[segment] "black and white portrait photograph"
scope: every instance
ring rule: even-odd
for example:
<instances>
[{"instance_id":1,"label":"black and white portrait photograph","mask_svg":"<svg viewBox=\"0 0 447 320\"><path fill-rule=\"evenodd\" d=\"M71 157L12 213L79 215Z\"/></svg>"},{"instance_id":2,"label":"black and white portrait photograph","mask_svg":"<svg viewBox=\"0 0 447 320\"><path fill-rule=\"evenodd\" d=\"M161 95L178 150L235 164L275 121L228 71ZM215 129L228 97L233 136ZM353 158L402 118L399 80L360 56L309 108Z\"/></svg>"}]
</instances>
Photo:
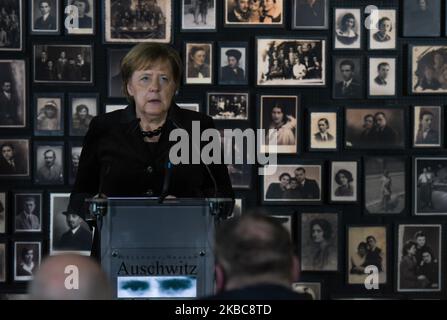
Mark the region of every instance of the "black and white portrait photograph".
<instances>
[{"instance_id":1,"label":"black and white portrait photograph","mask_svg":"<svg viewBox=\"0 0 447 320\"><path fill-rule=\"evenodd\" d=\"M14 231L17 232L38 232L42 231L41 223L42 219L42 193L15 193L14 196L14 220L15 218Z\"/></svg>"},{"instance_id":2,"label":"black and white portrait photograph","mask_svg":"<svg viewBox=\"0 0 447 320\"><path fill-rule=\"evenodd\" d=\"M79 144L75 144L77 145L71 145L70 149L69 168L69 185L73 185L76 179L81 154L82 150L82 146Z\"/></svg>"},{"instance_id":3,"label":"black and white portrait photograph","mask_svg":"<svg viewBox=\"0 0 447 320\"><path fill-rule=\"evenodd\" d=\"M406 163L404 158L392 157L368 157L364 159L364 202L366 212L370 214L397 214L402 213L405 208L406 200Z\"/></svg>"},{"instance_id":4,"label":"black and white portrait photograph","mask_svg":"<svg viewBox=\"0 0 447 320\"><path fill-rule=\"evenodd\" d=\"M405 112L403 108L397 107L393 108L382 109L368 108L347 108L345 111L345 147L348 149L381 149L404 148L405 144Z\"/></svg>"},{"instance_id":5,"label":"black and white portrait photograph","mask_svg":"<svg viewBox=\"0 0 447 320\"><path fill-rule=\"evenodd\" d=\"M414 132L413 141L413 147L422 148L434 148L441 147L442 143L442 136L443 128L442 124L443 114L441 106L415 106L413 110L414 111L413 118L413 134Z\"/></svg>"},{"instance_id":6,"label":"black and white portrait photograph","mask_svg":"<svg viewBox=\"0 0 447 320\"><path fill-rule=\"evenodd\" d=\"M24 60L0 60L0 128L24 128L26 124L27 87L26 64Z\"/></svg>"},{"instance_id":7,"label":"black and white portrait photograph","mask_svg":"<svg viewBox=\"0 0 447 320\"><path fill-rule=\"evenodd\" d=\"M441 34L441 0L406 0L403 6L403 33L404 37L439 37Z\"/></svg>"},{"instance_id":8,"label":"black and white portrait photograph","mask_svg":"<svg viewBox=\"0 0 447 320\"><path fill-rule=\"evenodd\" d=\"M6 260L7 262L6 255L6 248L5 243L0 243L0 283L6 281Z\"/></svg>"},{"instance_id":9,"label":"black and white portrait photograph","mask_svg":"<svg viewBox=\"0 0 447 320\"><path fill-rule=\"evenodd\" d=\"M181 108L197 112L200 112L200 103L198 102L176 102L176 105L180 107Z\"/></svg>"},{"instance_id":10,"label":"black and white portrait photograph","mask_svg":"<svg viewBox=\"0 0 447 320\"><path fill-rule=\"evenodd\" d=\"M294 282L296 283L292 283L292 290L299 293L308 295L310 300L321 300L321 283L319 282Z\"/></svg>"},{"instance_id":11,"label":"black and white portrait photograph","mask_svg":"<svg viewBox=\"0 0 447 320\"><path fill-rule=\"evenodd\" d=\"M326 40L321 39L267 38L257 38L256 84L260 86L326 86Z\"/></svg>"},{"instance_id":12,"label":"black and white portrait photograph","mask_svg":"<svg viewBox=\"0 0 447 320\"><path fill-rule=\"evenodd\" d=\"M68 7L65 8L65 27L68 34L73 35L93 35L94 31L96 12L96 4L94 0L65 0ZM67 18L69 22L67 29Z\"/></svg>"},{"instance_id":13,"label":"black and white portrait photograph","mask_svg":"<svg viewBox=\"0 0 447 320\"><path fill-rule=\"evenodd\" d=\"M58 142L46 143L42 142L35 142L34 147L35 151L34 156L34 181L36 184L53 185L62 185L64 182L64 142Z\"/></svg>"},{"instance_id":14,"label":"black and white portrait photograph","mask_svg":"<svg viewBox=\"0 0 447 320\"><path fill-rule=\"evenodd\" d=\"M369 65L368 96L371 97L388 97L396 95L396 62L396 58L392 57L387 58L387 57L374 58L370 57L368 67Z\"/></svg>"},{"instance_id":15,"label":"black and white portrait photograph","mask_svg":"<svg viewBox=\"0 0 447 320\"><path fill-rule=\"evenodd\" d=\"M23 11L24 0L0 0L0 9L2 17L3 17L2 24L0 27L0 52L5 51L22 51L23 45L24 24Z\"/></svg>"},{"instance_id":16,"label":"black and white portrait photograph","mask_svg":"<svg viewBox=\"0 0 447 320\"><path fill-rule=\"evenodd\" d=\"M9 140L1 139L0 142L0 179L3 178L10 179L15 177L22 178L26 178L30 176L30 141L27 139L13 139Z\"/></svg>"},{"instance_id":17,"label":"black and white portrait photograph","mask_svg":"<svg viewBox=\"0 0 447 320\"><path fill-rule=\"evenodd\" d=\"M301 216L301 271L338 271L338 214L334 213L303 213Z\"/></svg>"},{"instance_id":18,"label":"black and white portrait photograph","mask_svg":"<svg viewBox=\"0 0 447 320\"><path fill-rule=\"evenodd\" d=\"M339 56L334 58L333 92L333 97L336 99L360 99L364 97L364 88L365 76L363 66L363 58L358 56L354 57Z\"/></svg>"},{"instance_id":19,"label":"black and white portrait photograph","mask_svg":"<svg viewBox=\"0 0 447 320\"><path fill-rule=\"evenodd\" d=\"M334 49L361 49L362 45L362 32L363 22L361 18L361 10L357 8L336 8L334 11Z\"/></svg>"},{"instance_id":20,"label":"black and white portrait photograph","mask_svg":"<svg viewBox=\"0 0 447 320\"><path fill-rule=\"evenodd\" d=\"M442 225L438 224L399 224L398 229L397 270L397 292L439 292L442 288L442 279L441 275L442 265L442 252L441 248L442 244Z\"/></svg>"},{"instance_id":21,"label":"black and white portrait photograph","mask_svg":"<svg viewBox=\"0 0 447 320\"><path fill-rule=\"evenodd\" d=\"M182 24L181 27L182 31L189 31L187 32L198 31L202 32L209 31L217 31L216 22L216 0L182 0L181 3Z\"/></svg>"},{"instance_id":22,"label":"black and white portrait photograph","mask_svg":"<svg viewBox=\"0 0 447 320\"><path fill-rule=\"evenodd\" d=\"M413 171L414 169L413 185L414 191L413 196L415 215L447 215L447 188L447 157L418 157L414 159Z\"/></svg>"},{"instance_id":23,"label":"black and white portrait photograph","mask_svg":"<svg viewBox=\"0 0 447 320\"><path fill-rule=\"evenodd\" d=\"M248 58L247 60L248 43L235 43L227 42L225 43L220 43L219 46L220 51L219 72L218 74L219 84L238 85L248 85Z\"/></svg>"},{"instance_id":24,"label":"black and white portrait photograph","mask_svg":"<svg viewBox=\"0 0 447 320\"><path fill-rule=\"evenodd\" d=\"M128 105L120 104L106 104L104 107L104 112L107 113L113 112L119 110L125 109L127 106Z\"/></svg>"},{"instance_id":25,"label":"black and white portrait photograph","mask_svg":"<svg viewBox=\"0 0 447 320\"><path fill-rule=\"evenodd\" d=\"M329 0L293 0L293 18L292 29L328 29L329 23L328 24L329 16L328 12L329 10Z\"/></svg>"},{"instance_id":26,"label":"black and white portrait photograph","mask_svg":"<svg viewBox=\"0 0 447 320\"><path fill-rule=\"evenodd\" d=\"M310 142L310 150L337 150L337 140L338 136L337 127L337 112L323 112L309 111L309 120Z\"/></svg>"},{"instance_id":27,"label":"black and white portrait photograph","mask_svg":"<svg viewBox=\"0 0 447 320\"><path fill-rule=\"evenodd\" d=\"M248 120L249 97L248 93L207 93L207 114L214 119L219 120Z\"/></svg>"},{"instance_id":28,"label":"black and white portrait photograph","mask_svg":"<svg viewBox=\"0 0 447 320\"><path fill-rule=\"evenodd\" d=\"M331 161L331 193L330 198L331 202L358 202L358 189L359 185L358 174L358 161Z\"/></svg>"},{"instance_id":29,"label":"black and white portrait photograph","mask_svg":"<svg viewBox=\"0 0 447 320\"><path fill-rule=\"evenodd\" d=\"M0 234L1 234L5 233L6 229L6 213L7 213L9 208L8 207L7 200L7 196L6 192L0 192Z\"/></svg>"},{"instance_id":30,"label":"black and white portrait photograph","mask_svg":"<svg viewBox=\"0 0 447 320\"><path fill-rule=\"evenodd\" d=\"M410 93L417 94L443 94L447 93L447 45L440 46L428 45L409 45L410 76L409 76L411 84Z\"/></svg>"},{"instance_id":31,"label":"black and white portrait photograph","mask_svg":"<svg viewBox=\"0 0 447 320\"><path fill-rule=\"evenodd\" d=\"M58 35L60 32L60 27L59 14L60 10L61 0L30 0L31 6L29 10L31 11L31 34Z\"/></svg>"},{"instance_id":32,"label":"black and white portrait photograph","mask_svg":"<svg viewBox=\"0 0 447 320\"><path fill-rule=\"evenodd\" d=\"M320 202L322 198L322 169L321 165L303 165L298 164L294 165L270 165L266 166L266 170L275 169L274 174L266 175L263 176L263 180L264 184L263 189L263 198L264 202L272 202L285 203L283 202L298 203L303 202L316 203Z\"/></svg>"},{"instance_id":33,"label":"black and white portrait photograph","mask_svg":"<svg viewBox=\"0 0 447 320\"><path fill-rule=\"evenodd\" d=\"M105 40L108 43L134 43L149 42L170 43L172 40L172 0L149 0L145 1L133 0L104 0Z\"/></svg>"},{"instance_id":34,"label":"black and white portrait photograph","mask_svg":"<svg viewBox=\"0 0 447 320\"><path fill-rule=\"evenodd\" d=\"M70 194L60 193L50 193L50 255L71 252L76 252L81 254L90 255L92 243L92 233L86 222L75 212L68 208Z\"/></svg>"},{"instance_id":35,"label":"black and white portrait photograph","mask_svg":"<svg viewBox=\"0 0 447 320\"><path fill-rule=\"evenodd\" d=\"M365 269L370 266L376 267L379 274L379 284L387 283L387 228L384 226L350 226L348 229L347 242L348 264L347 268L348 278L348 284L353 284L364 285L366 277L370 274L365 273Z\"/></svg>"},{"instance_id":36,"label":"black and white portrait photograph","mask_svg":"<svg viewBox=\"0 0 447 320\"><path fill-rule=\"evenodd\" d=\"M185 43L185 84L213 84L213 67L214 63L213 56L214 56L213 49L213 43Z\"/></svg>"},{"instance_id":37,"label":"black and white portrait photograph","mask_svg":"<svg viewBox=\"0 0 447 320\"><path fill-rule=\"evenodd\" d=\"M27 281L32 280L35 273L39 267L41 260L41 242L14 242L14 281Z\"/></svg>"},{"instance_id":38,"label":"black and white portrait photograph","mask_svg":"<svg viewBox=\"0 0 447 320\"><path fill-rule=\"evenodd\" d=\"M124 98L122 78L120 68L122 60L129 51L128 47L123 49L108 49L108 93L108 97L115 98Z\"/></svg>"},{"instance_id":39,"label":"black and white portrait photograph","mask_svg":"<svg viewBox=\"0 0 447 320\"><path fill-rule=\"evenodd\" d=\"M375 23L375 25L371 25L368 31L369 35L369 50L396 50L398 32L397 27L398 27L397 20L397 9L379 9L377 13L378 14L377 19L371 19L371 24Z\"/></svg>"},{"instance_id":40,"label":"black and white portrait photograph","mask_svg":"<svg viewBox=\"0 0 447 320\"><path fill-rule=\"evenodd\" d=\"M85 136L88 130L90 123L94 116L98 116L98 95L94 94L76 94L78 95L70 94L69 100L70 122L69 120L70 134L72 136Z\"/></svg>"},{"instance_id":41,"label":"black and white portrait photograph","mask_svg":"<svg viewBox=\"0 0 447 320\"><path fill-rule=\"evenodd\" d=\"M298 110L299 96L261 95L259 104L260 108L259 112L260 116L260 124L259 128L265 130L261 142L261 152L266 153L281 153L292 154L297 152L298 132Z\"/></svg>"},{"instance_id":42,"label":"black and white portrait photograph","mask_svg":"<svg viewBox=\"0 0 447 320\"><path fill-rule=\"evenodd\" d=\"M238 27L242 26L257 27L255 26L274 27L280 27L284 25L283 0L266 0L262 1L242 0L224 0L225 4L225 27L234 26Z\"/></svg>"},{"instance_id":43,"label":"black and white portrait photograph","mask_svg":"<svg viewBox=\"0 0 447 320\"><path fill-rule=\"evenodd\" d=\"M93 84L93 47L90 45L60 45L34 45L34 82L39 83L79 84Z\"/></svg>"},{"instance_id":44,"label":"black and white portrait photograph","mask_svg":"<svg viewBox=\"0 0 447 320\"><path fill-rule=\"evenodd\" d=\"M34 94L34 133L38 136L64 136L64 94Z\"/></svg>"}]
</instances>

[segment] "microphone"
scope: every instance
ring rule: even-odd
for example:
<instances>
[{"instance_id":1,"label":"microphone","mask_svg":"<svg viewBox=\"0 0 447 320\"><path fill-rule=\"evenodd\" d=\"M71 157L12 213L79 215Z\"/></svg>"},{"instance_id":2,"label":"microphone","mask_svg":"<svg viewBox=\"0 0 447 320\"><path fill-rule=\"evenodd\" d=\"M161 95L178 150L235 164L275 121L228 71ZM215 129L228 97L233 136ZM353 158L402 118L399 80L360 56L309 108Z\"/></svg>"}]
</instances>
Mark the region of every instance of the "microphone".
<instances>
[{"instance_id":1,"label":"microphone","mask_svg":"<svg viewBox=\"0 0 447 320\"><path fill-rule=\"evenodd\" d=\"M167 196L168 196L169 190L170 180L172 172L172 164L168 159L167 166L165 172L164 178L162 191L158 201L159 204L162 204Z\"/></svg>"}]
</instances>

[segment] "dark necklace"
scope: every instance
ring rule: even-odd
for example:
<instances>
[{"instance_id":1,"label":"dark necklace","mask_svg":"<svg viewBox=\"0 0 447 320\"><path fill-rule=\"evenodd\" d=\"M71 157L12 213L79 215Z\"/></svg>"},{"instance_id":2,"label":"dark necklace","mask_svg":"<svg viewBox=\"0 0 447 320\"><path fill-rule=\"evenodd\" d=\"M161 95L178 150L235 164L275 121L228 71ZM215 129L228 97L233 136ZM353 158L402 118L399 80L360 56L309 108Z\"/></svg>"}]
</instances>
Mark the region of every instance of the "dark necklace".
<instances>
[{"instance_id":1,"label":"dark necklace","mask_svg":"<svg viewBox=\"0 0 447 320\"><path fill-rule=\"evenodd\" d=\"M158 129L151 131L145 131L141 130L141 133L143 137L147 137L150 138L155 137L160 135L162 131L162 127L161 125Z\"/></svg>"}]
</instances>

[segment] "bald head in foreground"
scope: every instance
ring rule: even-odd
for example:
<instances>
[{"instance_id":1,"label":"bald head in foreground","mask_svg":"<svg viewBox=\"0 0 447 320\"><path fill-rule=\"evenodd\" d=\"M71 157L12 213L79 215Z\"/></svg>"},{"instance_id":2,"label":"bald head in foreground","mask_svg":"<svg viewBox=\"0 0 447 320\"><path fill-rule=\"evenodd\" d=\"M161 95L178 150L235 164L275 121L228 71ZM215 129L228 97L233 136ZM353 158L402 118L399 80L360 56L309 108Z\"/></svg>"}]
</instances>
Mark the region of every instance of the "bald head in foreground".
<instances>
[{"instance_id":1,"label":"bald head in foreground","mask_svg":"<svg viewBox=\"0 0 447 320\"><path fill-rule=\"evenodd\" d=\"M89 257L71 254L48 257L44 260L30 285L29 291L31 299L36 300L107 300L112 299L111 289L105 274L96 261ZM77 267L79 279L78 289L67 289L65 286L72 287L74 283L73 279L76 278L73 266Z\"/></svg>"}]
</instances>

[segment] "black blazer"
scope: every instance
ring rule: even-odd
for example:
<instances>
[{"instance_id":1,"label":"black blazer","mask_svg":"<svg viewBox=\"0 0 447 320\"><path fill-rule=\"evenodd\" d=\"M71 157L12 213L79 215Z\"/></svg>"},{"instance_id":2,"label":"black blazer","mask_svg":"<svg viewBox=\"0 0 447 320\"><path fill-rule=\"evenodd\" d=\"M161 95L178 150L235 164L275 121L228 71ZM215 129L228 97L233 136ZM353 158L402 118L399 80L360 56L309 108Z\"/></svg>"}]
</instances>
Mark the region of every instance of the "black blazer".
<instances>
[{"instance_id":1,"label":"black blazer","mask_svg":"<svg viewBox=\"0 0 447 320\"><path fill-rule=\"evenodd\" d=\"M220 293L213 296L202 298L202 300L312 300L311 296L307 294L301 294L283 286L270 284L259 284L239 289L231 290Z\"/></svg>"},{"instance_id":2,"label":"black blazer","mask_svg":"<svg viewBox=\"0 0 447 320\"><path fill-rule=\"evenodd\" d=\"M301 195L302 200L303 199L319 199L320 197L320 189L317 182L315 180L306 178L304 184L304 186L298 185L297 189Z\"/></svg>"},{"instance_id":3,"label":"black blazer","mask_svg":"<svg viewBox=\"0 0 447 320\"><path fill-rule=\"evenodd\" d=\"M169 141L169 133L178 127L183 128L188 132L191 139L192 121L200 121L200 131L214 127L213 121L210 117L200 113L183 109L174 104L169 109L167 121L163 127L160 139L155 148L151 148L143 140L135 110L135 105L131 104L125 109L98 116L91 121L89 129L85 137L77 175L70 199L70 207L82 216L86 213L87 207L84 203L85 197L91 197L101 192L108 196L129 196L156 197L161 195L171 147L177 143ZM214 185L205 165L201 164L173 165L170 173L169 186L167 194L180 198L193 197L212 197L215 193ZM217 196L222 197L235 198L226 165L222 164L210 164L209 168L217 183ZM190 158L195 149L190 148Z\"/></svg>"}]
</instances>

